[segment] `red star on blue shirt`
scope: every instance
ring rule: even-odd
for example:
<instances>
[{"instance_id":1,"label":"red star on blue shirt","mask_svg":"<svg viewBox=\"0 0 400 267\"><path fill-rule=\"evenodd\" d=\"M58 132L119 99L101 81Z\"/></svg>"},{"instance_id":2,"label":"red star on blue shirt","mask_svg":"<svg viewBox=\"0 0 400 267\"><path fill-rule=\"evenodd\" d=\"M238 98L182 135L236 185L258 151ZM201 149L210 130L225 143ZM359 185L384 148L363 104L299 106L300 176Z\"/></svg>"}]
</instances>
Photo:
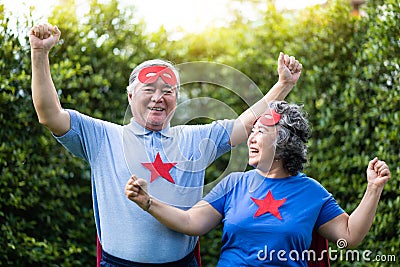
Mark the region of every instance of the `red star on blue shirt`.
<instances>
[{"instance_id":1,"label":"red star on blue shirt","mask_svg":"<svg viewBox=\"0 0 400 267\"><path fill-rule=\"evenodd\" d=\"M256 204L259 208L258 209L254 215L254 217L257 217L269 212L274 216L280 220L282 220L281 213L280 215L279 208L285 203L286 199L287 198L284 198L280 200L275 200L270 190L268 190L268 192L264 199L256 199L252 197L251 198Z\"/></svg>"},{"instance_id":2,"label":"red star on blue shirt","mask_svg":"<svg viewBox=\"0 0 400 267\"><path fill-rule=\"evenodd\" d=\"M174 166L178 163L164 163L161 158L159 153L157 153L156 157L154 161L155 162L145 163L141 163L144 167L150 170L151 173L150 184L160 176L170 182L174 184L175 184L175 182L169 172L173 166Z\"/></svg>"}]
</instances>

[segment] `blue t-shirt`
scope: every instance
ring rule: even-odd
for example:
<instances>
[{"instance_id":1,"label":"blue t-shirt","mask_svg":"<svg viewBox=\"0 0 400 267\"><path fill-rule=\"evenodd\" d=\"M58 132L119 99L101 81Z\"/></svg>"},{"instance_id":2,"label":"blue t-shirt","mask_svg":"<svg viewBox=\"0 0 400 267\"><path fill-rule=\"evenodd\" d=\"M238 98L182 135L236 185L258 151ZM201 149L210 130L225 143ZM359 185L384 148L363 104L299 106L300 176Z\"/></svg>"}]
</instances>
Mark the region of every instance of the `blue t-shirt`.
<instances>
[{"instance_id":1,"label":"blue t-shirt","mask_svg":"<svg viewBox=\"0 0 400 267\"><path fill-rule=\"evenodd\" d=\"M309 249L311 242L313 229L317 229L322 225L344 212L339 206L331 194L324 189L318 182L302 173L286 178L265 178L255 170L242 173L233 173L224 178L204 199L212 205L223 217L223 231L221 252L218 266L224 267L229 266L260 266L264 265L271 266L307 266L308 254L301 253Z\"/></svg>"},{"instance_id":2,"label":"blue t-shirt","mask_svg":"<svg viewBox=\"0 0 400 267\"><path fill-rule=\"evenodd\" d=\"M217 121L206 125L185 125L173 127L168 127L158 132L150 131L142 127L133 120L127 125L123 126L92 118L75 111L69 110L71 121L71 128L64 136L56 137L59 142L75 155L84 159L90 164L93 196L93 205L97 232L104 250L111 255L128 260L145 263L162 263L181 259L194 249L197 239L171 230L164 226L146 212L142 211L139 207L125 196L125 186L132 173L148 181L149 193L159 200L180 208L186 209L192 206L201 199L206 167L218 157L231 149L229 142L234 120Z\"/></svg>"}]
</instances>

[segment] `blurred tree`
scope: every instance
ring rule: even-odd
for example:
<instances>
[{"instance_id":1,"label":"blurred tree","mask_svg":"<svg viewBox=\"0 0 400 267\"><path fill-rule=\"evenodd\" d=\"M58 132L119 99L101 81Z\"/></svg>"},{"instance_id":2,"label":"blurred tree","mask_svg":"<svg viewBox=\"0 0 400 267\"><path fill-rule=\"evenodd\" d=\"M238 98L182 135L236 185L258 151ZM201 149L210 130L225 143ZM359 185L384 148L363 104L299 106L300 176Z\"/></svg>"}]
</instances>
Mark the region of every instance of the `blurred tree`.
<instances>
[{"instance_id":1,"label":"blurred tree","mask_svg":"<svg viewBox=\"0 0 400 267\"><path fill-rule=\"evenodd\" d=\"M358 203L366 186L365 169L370 159L375 155L387 161L391 168L393 177L383 194L374 225L359 250L372 250L373 254L396 255L398 260L400 226L398 186L400 147L398 140L400 126L399 111L400 85L399 81L400 27L400 0L368 1L360 12L367 16L351 17L351 7L348 0L329 1L325 6L316 6L298 11L279 11L268 1L260 19L250 22L236 9L235 18L223 27L210 29L198 34L186 34L177 39L163 29L148 36L143 33L143 22L135 20L135 8L120 9L117 0L112 0L105 4L92 0L86 17L77 17L74 1L65 1L49 15L49 22L58 25L62 32L60 43L51 53L52 74L63 105L106 120L122 123L127 105L125 90L131 68L148 58L165 58L178 64L194 61L214 62L206 79L220 78L224 85L201 82L186 84L182 87L181 101L204 97L219 101L232 109L233 116L241 113L250 104L243 99L253 92L264 94L277 81L276 60L280 51L296 56L304 66L302 77L287 100L304 104L313 128L313 135L310 144L310 163L305 172L320 181L350 214ZM48 266L92 266L95 261L95 232L90 191L90 174L87 165L64 150L38 122L31 102L29 49L15 30L10 28L9 17L0 6L0 67L0 115L1 121L0 178L0 243L5 244L0 257L0 266L36 266L44 263ZM218 259L221 237L221 227L202 237L201 246L204 266L215 266ZM232 156L228 154L207 168L206 183L212 183L227 167ZM332 266L398 266L392 262L355 262L333 261ZM210 116L201 116L186 123L203 123L218 115L218 110L207 105ZM27 19L17 28L30 28L33 22ZM254 8L258 8L259 2L253 0ZM237 76L249 78L244 83Z\"/></svg>"},{"instance_id":2,"label":"blurred tree","mask_svg":"<svg viewBox=\"0 0 400 267\"><path fill-rule=\"evenodd\" d=\"M91 266L95 264L96 240L91 197L90 172L85 162L75 158L55 141L47 130L39 124L33 108L30 90L30 54L27 37L18 36L14 29L30 29L34 22L28 18L14 27L9 24L11 14L5 14L1 4L0 20L2 49L1 54L0 98L1 136L0 157L1 174L0 200L0 223L1 227L0 242L4 244L0 258L0 266ZM123 122L127 105L126 92L130 71L134 65L151 56L148 51L146 41L142 34L142 23L132 24L134 9L120 11L116 0L103 4L91 0L89 10L85 17L78 17L74 1L64 1L48 14L49 22L59 27L62 32L60 43L50 52L51 69L54 82L59 93L62 104L65 108L75 108L85 113L119 123Z\"/></svg>"},{"instance_id":3,"label":"blurred tree","mask_svg":"<svg viewBox=\"0 0 400 267\"><path fill-rule=\"evenodd\" d=\"M398 19L400 14L398 1L372 1L365 6L363 12L368 15L364 17L352 16L350 2L343 0L336 0L322 6L316 6L298 11L277 12L272 4L267 7L262 21L242 24L240 16L226 28L211 29L201 34L188 35L163 50L170 51L171 57L179 60L192 59L211 60L233 66L253 79L264 94L276 80L276 56L281 51L296 56L305 67L302 76L294 91L288 96L288 101L303 103L310 116L313 134L310 144L310 163L305 172L320 181L350 214L361 198L366 186L365 171L368 161L376 155L387 161L391 167L393 177L398 176L399 171L396 162L399 157L400 149L398 141L399 79L399 59L395 55L399 54L399 34ZM360 248L382 254L398 255L399 242L393 241L399 237L399 212L392 207L399 207L398 182L392 180L385 190L375 224ZM212 85L202 85L201 90L190 90L191 96L207 96L220 99L236 109L238 114L247 107L242 101L232 94ZM215 266L217 259L209 257L220 244L214 240L220 235L220 228L202 238L203 251L206 256L205 266ZM223 157L221 161L214 163L207 171L207 180L212 181L226 166L225 160L230 158ZM365 266L372 263L360 262L332 262L341 266ZM389 267L393 263L385 263ZM375 241L379 241L378 248Z\"/></svg>"}]
</instances>

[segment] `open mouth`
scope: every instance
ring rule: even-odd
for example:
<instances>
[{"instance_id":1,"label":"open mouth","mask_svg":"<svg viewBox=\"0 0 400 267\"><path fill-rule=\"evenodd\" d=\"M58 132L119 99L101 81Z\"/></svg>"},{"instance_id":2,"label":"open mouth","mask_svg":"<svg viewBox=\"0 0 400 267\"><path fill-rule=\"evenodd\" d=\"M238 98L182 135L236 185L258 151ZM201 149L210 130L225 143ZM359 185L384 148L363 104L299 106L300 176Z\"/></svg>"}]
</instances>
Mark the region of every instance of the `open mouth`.
<instances>
[{"instance_id":1,"label":"open mouth","mask_svg":"<svg viewBox=\"0 0 400 267\"><path fill-rule=\"evenodd\" d=\"M250 156L254 156L258 154L259 152L260 151L256 148L251 147L250 149L249 147L249 154Z\"/></svg>"},{"instance_id":2,"label":"open mouth","mask_svg":"<svg viewBox=\"0 0 400 267\"><path fill-rule=\"evenodd\" d=\"M154 107L152 108L148 108L152 111L163 111L166 109L159 107Z\"/></svg>"}]
</instances>

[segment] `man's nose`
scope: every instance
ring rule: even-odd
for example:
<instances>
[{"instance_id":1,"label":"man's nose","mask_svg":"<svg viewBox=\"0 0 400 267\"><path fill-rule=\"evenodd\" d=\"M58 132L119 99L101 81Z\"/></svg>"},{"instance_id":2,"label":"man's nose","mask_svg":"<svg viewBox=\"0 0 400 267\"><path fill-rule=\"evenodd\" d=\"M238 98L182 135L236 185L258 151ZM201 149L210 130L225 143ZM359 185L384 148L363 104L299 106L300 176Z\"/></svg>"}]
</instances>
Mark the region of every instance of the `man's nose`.
<instances>
[{"instance_id":1,"label":"man's nose","mask_svg":"<svg viewBox=\"0 0 400 267\"><path fill-rule=\"evenodd\" d=\"M164 94L162 90L160 89L156 89L151 98L152 101L155 102L159 102L163 101L163 96Z\"/></svg>"}]
</instances>

